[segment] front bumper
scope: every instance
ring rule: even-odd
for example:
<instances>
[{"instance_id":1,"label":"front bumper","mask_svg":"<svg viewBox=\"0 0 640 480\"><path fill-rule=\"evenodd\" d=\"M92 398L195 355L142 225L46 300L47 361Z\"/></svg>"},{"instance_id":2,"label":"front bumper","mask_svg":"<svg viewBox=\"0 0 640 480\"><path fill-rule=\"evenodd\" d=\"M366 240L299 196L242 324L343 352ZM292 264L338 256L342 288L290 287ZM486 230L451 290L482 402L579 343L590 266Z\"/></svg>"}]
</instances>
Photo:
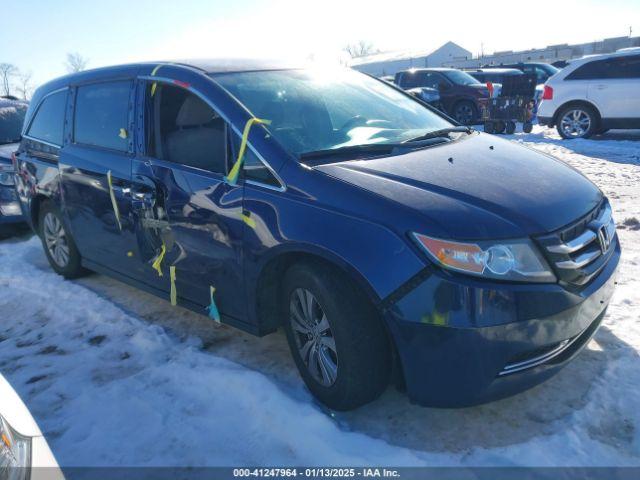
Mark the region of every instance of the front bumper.
<instances>
[{"instance_id":1,"label":"front bumper","mask_svg":"<svg viewBox=\"0 0 640 480\"><path fill-rule=\"evenodd\" d=\"M443 407L459 407L475 405L521 392L549 378L577 354L597 331L613 292L616 270L620 255L619 241L615 251L599 275L581 291L573 291L557 284L502 284L481 282L440 272L425 273L424 278L415 279L398 301L394 298L385 311L385 319L395 342L410 400L426 406Z\"/></svg>"}]
</instances>

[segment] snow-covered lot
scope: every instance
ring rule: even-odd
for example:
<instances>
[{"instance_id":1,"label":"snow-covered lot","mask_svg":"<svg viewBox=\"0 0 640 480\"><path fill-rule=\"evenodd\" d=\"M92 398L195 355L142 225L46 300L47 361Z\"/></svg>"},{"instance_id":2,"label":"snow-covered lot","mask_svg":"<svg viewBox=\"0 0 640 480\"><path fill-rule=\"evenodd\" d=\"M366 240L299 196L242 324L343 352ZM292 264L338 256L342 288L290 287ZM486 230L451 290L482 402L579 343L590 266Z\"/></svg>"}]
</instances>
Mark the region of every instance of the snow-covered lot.
<instances>
[{"instance_id":1,"label":"snow-covered lot","mask_svg":"<svg viewBox=\"0 0 640 480\"><path fill-rule=\"evenodd\" d=\"M581 354L554 378L531 390L511 398L478 407L454 410L430 409L412 406L404 395L391 388L377 401L352 413L333 415L319 407L301 384L282 333L259 339L199 316L98 274L71 283L54 274L47 264L38 239L28 236L0 242L0 372L12 383L34 415L62 466L131 465L508 465L541 466L640 465L640 132L614 132L592 140L560 141L554 131L538 128L531 134L516 134L510 138L560 158L584 173L607 193L613 206L623 250L616 293L603 324L595 338Z\"/></svg>"}]
</instances>

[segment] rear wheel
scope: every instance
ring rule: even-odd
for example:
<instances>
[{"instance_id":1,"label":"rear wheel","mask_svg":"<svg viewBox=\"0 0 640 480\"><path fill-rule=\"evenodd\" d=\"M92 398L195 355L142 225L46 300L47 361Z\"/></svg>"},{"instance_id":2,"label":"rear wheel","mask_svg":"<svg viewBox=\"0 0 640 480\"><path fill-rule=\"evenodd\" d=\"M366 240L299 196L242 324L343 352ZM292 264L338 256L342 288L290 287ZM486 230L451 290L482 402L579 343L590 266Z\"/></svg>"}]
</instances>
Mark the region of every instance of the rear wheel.
<instances>
[{"instance_id":1,"label":"rear wheel","mask_svg":"<svg viewBox=\"0 0 640 480\"><path fill-rule=\"evenodd\" d=\"M516 129L516 125L515 122L511 121L507 121L509 122L506 122L506 133L508 134L512 134L514 133Z\"/></svg>"},{"instance_id":2,"label":"rear wheel","mask_svg":"<svg viewBox=\"0 0 640 480\"><path fill-rule=\"evenodd\" d=\"M523 125L523 132L526 133L531 133L533 129L533 124L530 122L525 122Z\"/></svg>"},{"instance_id":3,"label":"rear wheel","mask_svg":"<svg viewBox=\"0 0 640 480\"><path fill-rule=\"evenodd\" d=\"M53 270L67 278L75 278L80 276L87 272L81 267L81 258L74 241L64 223L59 210L50 202L46 202L41 206L39 222L39 233L48 260Z\"/></svg>"},{"instance_id":4,"label":"rear wheel","mask_svg":"<svg viewBox=\"0 0 640 480\"><path fill-rule=\"evenodd\" d=\"M379 396L388 385L392 361L390 348L384 327L375 310L358 290L338 271L325 265L313 263L305 263L292 266L286 273L282 298L283 310L286 314L285 329L294 360L307 387L323 403L334 410L349 410L370 402Z\"/></svg>"},{"instance_id":5,"label":"rear wheel","mask_svg":"<svg viewBox=\"0 0 640 480\"><path fill-rule=\"evenodd\" d=\"M559 112L557 123L557 130L561 137L565 139L582 138L588 138L598 131L598 127L599 119L594 109L586 105L579 105L571 105L564 108Z\"/></svg>"},{"instance_id":6,"label":"rear wheel","mask_svg":"<svg viewBox=\"0 0 640 480\"><path fill-rule=\"evenodd\" d=\"M496 121L494 125L494 130L496 134L500 134L504 133L506 126L504 121Z\"/></svg>"}]
</instances>

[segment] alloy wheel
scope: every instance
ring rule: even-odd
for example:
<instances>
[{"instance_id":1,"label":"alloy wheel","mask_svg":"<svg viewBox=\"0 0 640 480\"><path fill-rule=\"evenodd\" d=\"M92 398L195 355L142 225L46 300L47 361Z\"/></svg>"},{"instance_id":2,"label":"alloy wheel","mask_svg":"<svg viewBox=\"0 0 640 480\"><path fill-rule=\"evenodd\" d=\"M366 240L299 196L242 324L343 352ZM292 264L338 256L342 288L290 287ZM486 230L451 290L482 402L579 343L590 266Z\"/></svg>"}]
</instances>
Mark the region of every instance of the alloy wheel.
<instances>
[{"instance_id":1,"label":"alloy wheel","mask_svg":"<svg viewBox=\"0 0 640 480\"><path fill-rule=\"evenodd\" d=\"M560 123L562 131L567 137L579 138L585 135L589 130L591 126L591 118L589 114L583 110L579 109L574 109L566 112L563 116Z\"/></svg>"},{"instance_id":2,"label":"alloy wheel","mask_svg":"<svg viewBox=\"0 0 640 480\"><path fill-rule=\"evenodd\" d=\"M70 257L70 252L65 230L61 222L56 215L50 212L45 215L43 223L43 232L45 241L49 254L54 261L60 268L64 268L68 265Z\"/></svg>"},{"instance_id":3,"label":"alloy wheel","mask_svg":"<svg viewBox=\"0 0 640 480\"><path fill-rule=\"evenodd\" d=\"M473 121L474 113L473 109L470 104L464 103L457 106L455 110L455 117L458 122L462 124L467 125Z\"/></svg>"},{"instance_id":4,"label":"alloy wheel","mask_svg":"<svg viewBox=\"0 0 640 480\"><path fill-rule=\"evenodd\" d=\"M338 365L338 357L334 337L325 313L314 295L309 291L303 288L297 288L291 293L290 304L290 322L300 356L313 378L325 387L333 385L337 379Z\"/></svg>"}]
</instances>

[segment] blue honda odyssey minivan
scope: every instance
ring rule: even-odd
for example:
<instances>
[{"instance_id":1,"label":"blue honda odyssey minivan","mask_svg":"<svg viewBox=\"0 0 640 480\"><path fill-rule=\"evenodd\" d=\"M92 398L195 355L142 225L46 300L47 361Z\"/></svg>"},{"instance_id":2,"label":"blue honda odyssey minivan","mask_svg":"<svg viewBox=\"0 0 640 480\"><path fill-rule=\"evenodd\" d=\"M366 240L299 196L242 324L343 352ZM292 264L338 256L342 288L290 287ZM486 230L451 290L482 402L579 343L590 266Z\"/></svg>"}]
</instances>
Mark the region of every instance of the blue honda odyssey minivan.
<instances>
[{"instance_id":1,"label":"blue honda odyssey minivan","mask_svg":"<svg viewBox=\"0 0 640 480\"><path fill-rule=\"evenodd\" d=\"M54 80L38 89L29 108L15 162L17 192L24 212L42 242L52 269L69 279L90 271L109 275L218 321L261 336L284 327L294 360L309 390L330 409L349 410L375 399L391 382L406 390L412 401L429 406L467 406L516 393L545 380L575 356L598 330L612 293L620 251L609 204L600 190L578 172L552 157L462 126L413 97L384 82L351 70L329 70L244 60L131 64L82 72Z\"/></svg>"}]
</instances>

